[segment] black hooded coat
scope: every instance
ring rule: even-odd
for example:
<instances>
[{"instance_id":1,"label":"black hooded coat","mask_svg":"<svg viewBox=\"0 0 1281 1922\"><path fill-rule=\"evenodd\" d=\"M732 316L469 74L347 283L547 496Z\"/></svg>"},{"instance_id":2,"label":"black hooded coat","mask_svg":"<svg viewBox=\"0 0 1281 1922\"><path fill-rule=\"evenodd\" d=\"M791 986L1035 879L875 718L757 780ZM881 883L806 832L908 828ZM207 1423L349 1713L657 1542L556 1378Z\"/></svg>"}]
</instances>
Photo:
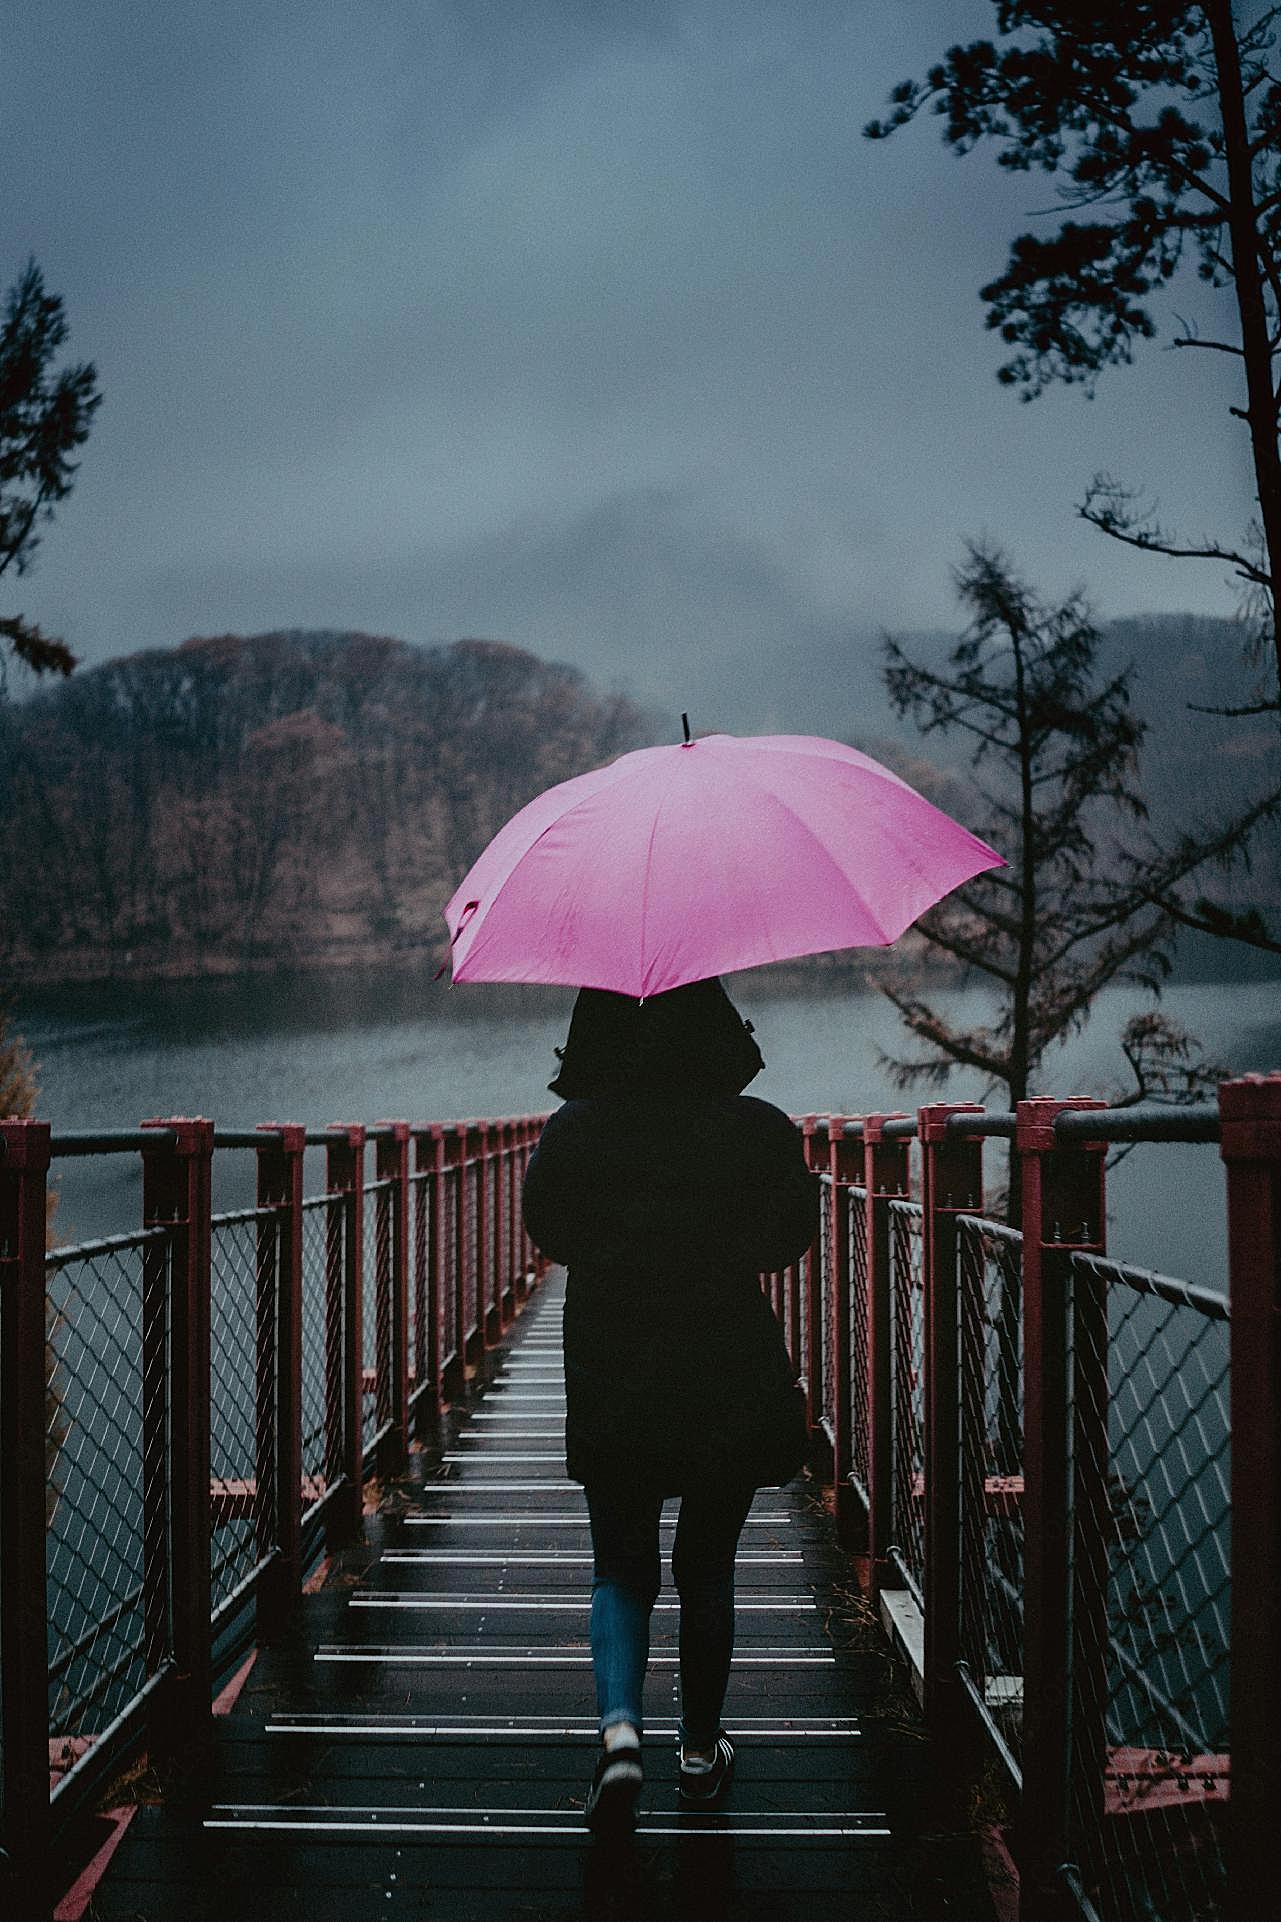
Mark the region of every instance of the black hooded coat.
<instances>
[{"instance_id":1,"label":"black hooded coat","mask_svg":"<svg viewBox=\"0 0 1281 1922\"><path fill-rule=\"evenodd\" d=\"M545 1126L523 1186L525 1222L537 1247L569 1268L564 1325L567 1473L579 1482L621 1482L675 1495L719 1477L758 1486L784 1482L802 1466L806 1443L804 1403L778 1322L758 1278L799 1258L818 1234L819 1183L806 1167L800 1133L779 1109L738 1092L763 1065L755 1043L718 982L709 980L640 1002L594 989L580 992L554 1091L567 1098Z\"/></svg>"}]
</instances>

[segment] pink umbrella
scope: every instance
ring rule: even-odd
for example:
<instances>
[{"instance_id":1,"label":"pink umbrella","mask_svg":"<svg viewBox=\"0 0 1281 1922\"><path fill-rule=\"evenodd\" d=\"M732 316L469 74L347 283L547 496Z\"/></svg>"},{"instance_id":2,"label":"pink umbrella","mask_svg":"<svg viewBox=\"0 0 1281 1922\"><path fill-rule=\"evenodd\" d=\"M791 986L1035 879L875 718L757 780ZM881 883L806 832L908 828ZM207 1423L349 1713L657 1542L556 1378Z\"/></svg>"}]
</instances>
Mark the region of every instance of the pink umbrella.
<instances>
[{"instance_id":1,"label":"pink umbrella","mask_svg":"<svg viewBox=\"0 0 1281 1922\"><path fill-rule=\"evenodd\" d=\"M1002 857L881 764L842 743L814 737L711 735L681 744L643 749L547 790L512 817L482 853L447 905L455 981L521 981L599 987L642 998L700 978L813 952L892 943L930 905L980 871L1005 865Z\"/></svg>"}]
</instances>

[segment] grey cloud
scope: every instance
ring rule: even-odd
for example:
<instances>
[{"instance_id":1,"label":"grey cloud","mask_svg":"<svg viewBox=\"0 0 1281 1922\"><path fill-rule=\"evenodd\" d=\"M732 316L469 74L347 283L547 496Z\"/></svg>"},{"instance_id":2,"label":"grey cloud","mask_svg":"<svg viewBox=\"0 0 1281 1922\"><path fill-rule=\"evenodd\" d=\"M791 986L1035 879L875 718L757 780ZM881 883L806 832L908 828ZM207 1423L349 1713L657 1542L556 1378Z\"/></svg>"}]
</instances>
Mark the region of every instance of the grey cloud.
<instances>
[{"instance_id":1,"label":"grey cloud","mask_svg":"<svg viewBox=\"0 0 1281 1922\"><path fill-rule=\"evenodd\" d=\"M22 607L90 657L208 629L342 624L443 638L464 628L559 652L665 698L686 632L699 635L697 705L770 723L812 725L822 678L843 689L847 634L950 620L949 568L965 535L994 531L1049 593L1084 578L1111 612L1178 603L1224 611L1220 580L1121 553L1073 520L1073 503L1092 469L1111 464L1139 484L1161 477L1169 520L1203 520L1203 487L1231 533L1249 514L1243 450L1223 372L1152 353L1104 384L1095 408L1061 394L1022 410L992 381L999 348L982 330L977 296L1041 189L943 153L931 121L878 148L858 134L893 82L991 21L982 0L413 0L135 3L123 9L32 8L9 31L0 110L7 195L0 211L0 277L33 248L68 305L73 351L97 359L106 396L75 487L22 590Z\"/></svg>"},{"instance_id":2,"label":"grey cloud","mask_svg":"<svg viewBox=\"0 0 1281 1922\"><path fill-rule=\"evenodd\" d=\"M700 727L878 731L890 724L875 671L875 641L866 623L829 615L784 568L714 518L705 505L656 488L616 495L561 523L532 516L511 531L393 564L261 574L220 568L198 577L157 578L151 586L157 602L229 611L231 627L244 626L253 609L265 623L360 625L432 643L465 634L516 641L574 665L674 717L687 708Z\"/></svg>"}]
</instances>

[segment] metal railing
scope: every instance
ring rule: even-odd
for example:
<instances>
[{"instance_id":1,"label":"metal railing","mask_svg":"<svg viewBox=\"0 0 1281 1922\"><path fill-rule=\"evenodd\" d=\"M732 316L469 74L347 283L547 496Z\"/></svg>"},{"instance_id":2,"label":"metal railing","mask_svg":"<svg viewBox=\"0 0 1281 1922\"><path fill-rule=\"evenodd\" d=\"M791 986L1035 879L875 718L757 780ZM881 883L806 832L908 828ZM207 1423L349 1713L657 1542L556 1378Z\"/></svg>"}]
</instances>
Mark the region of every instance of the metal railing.
<instances>
[{"instance_id":1,"label":"metal railing","mask_svg":"<svg viewBox=\"0 0 1281 1922\"><path fill-rule=\"evenodd\" d=\"M1253 1919L1271 1900L1272 1815L1281 1803L1281 1455L1281 1075L1225 1082L1217 1107L1152 1111L1033 1099L1012 1115L934 1103L913 1116L805 1117L807 1156L823 1180L822 1228L813 1250L766 1283L807 1386L812 1432L830 1467L837 1525L892 1624L917 1618L922 1702L949 1755L977 1747L1004 1784L1022 1922ZM55 1137L41 1122L0 1122L0 1819L9 1874L39 1877L51 1835L144 1740L154 1757L190 1755L206 1726L213 1681L252 1639L275 1634L295 1602L312 1547L359 1533L364 1476L393 1472L511 1321L537 1268L518 1213L520 1178L542 1118L215 1133L211 1122L172 1119L130 1134ZM1104 1154L1114 1140L1217 1142L1227 1169L1230 1296L1107 1259ZM134 1233L46 1248L50 1159L89 1153L141 1156L143 1221ZM250 1151L258 1162L255 1206L221 1214L211 1208L213 1155ZM1016 1225L983 1214L984 1142L1009 1142ZM324 1192L303 1194L307 1147L325 1150Z\"/></svg>"},{"instance_id":2,"label":"metal railing","mask_svg":"<svg viewBox=\"0 0 1281 1922\"><path fill-rule=\"evenodd\" d=\"M413 1126L401 1121L312 1131L293 1124L225 1132L190 1118L146 1123L139 1131L56 1136L39 1120L0 1121L0 1887L7 1876L39 1914L51 1843L143 1744L153 1759L191 1765L207 1736L212 1689L253 1640L272 1638L292 1611L313 1553L360 1535L363 1479L400 1470L413 1436L425 1437L522 1305L542 1267L520 1223L519 1186L543 1116ZM92 1154L141 1157L143 1220L137 1231L48 1248L48 1181L59 1159ZM256 1205L223 1213L212 1209L214 1155L256 1155ZM306 1148L325 1150L324 1192L303 1194Z\"/></svg>"},{"instance_id":3,"label":"metal railing","mask_svg":"<svg viewBox=\"0 0 1281 1922\"><path fill-rule=\"evenodd\" d=\"M837 1525L889 1627L898 1630L943 1754L968 1755L1010 1813L989 1834L1017 1886L1021 1922L1215 1922L1264 1914L1274 1899L1274 1827L1281 1805L1281 1447L1281 1075L1224 1082L1217 1106L1113 1109L1085 1100L1030 1099L1013 1114L935 1103L910 1116L804 1117L808 1158L823 1180L822 1232L798 1276L792 1355L807 1382L812 1434L830 1465ZM1106 1258L1105 1158L1109 1142L1217 1143L1226 1168L1230 1294ZM984 1141L1010 1143L1010 1220L983 1214ZM777 1308L787 1300L788 1277L766 1277Z\"/></svg>"}]
</instances>

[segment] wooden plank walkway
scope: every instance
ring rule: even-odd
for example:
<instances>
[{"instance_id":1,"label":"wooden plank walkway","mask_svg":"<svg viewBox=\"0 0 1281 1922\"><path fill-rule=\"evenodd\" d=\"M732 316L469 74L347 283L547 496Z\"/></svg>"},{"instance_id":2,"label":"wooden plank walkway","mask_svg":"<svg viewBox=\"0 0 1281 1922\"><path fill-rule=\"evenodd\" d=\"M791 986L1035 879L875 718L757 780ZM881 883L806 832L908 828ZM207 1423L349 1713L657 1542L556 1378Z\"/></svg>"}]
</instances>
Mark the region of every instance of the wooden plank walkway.
<instances>
[{"instance_id":1,"label":"wooden plank walkway","mask_svg":"<svg viewBox=\"0 0 1281 1922\"><path fill-rule=\"evenodd\" d=\"M934 1767L901 1672L851 1584L824 1509L803 1487L759 1491L739 1549L737 1647L724 1719L739 1749L732 1804L722 1815L682 1816L676 1808L677 1606L669 1584L656 1609L646 1701L646 1782L634 1845L623 1852L593 1843L580 1814L597 1738L588 1637L590 1547L582 1489L563 1478L562 1276L556 1272L531 1302L442 1453L415 1456L415 1474L385 1494L364 1546L337 1559L289 1638L261 1653L231 1716L220 1719L213 1769L194 1799L140 1809L88 1913L95 1922L372 1922L373 1917L528 1918L676 1918L886 1922L933 1918L987 1922L992 1913L975 1842L937 1802ZM663 1536L669 1545L676 1504L666 1507Z\"/></svg>"}]
</instances>

